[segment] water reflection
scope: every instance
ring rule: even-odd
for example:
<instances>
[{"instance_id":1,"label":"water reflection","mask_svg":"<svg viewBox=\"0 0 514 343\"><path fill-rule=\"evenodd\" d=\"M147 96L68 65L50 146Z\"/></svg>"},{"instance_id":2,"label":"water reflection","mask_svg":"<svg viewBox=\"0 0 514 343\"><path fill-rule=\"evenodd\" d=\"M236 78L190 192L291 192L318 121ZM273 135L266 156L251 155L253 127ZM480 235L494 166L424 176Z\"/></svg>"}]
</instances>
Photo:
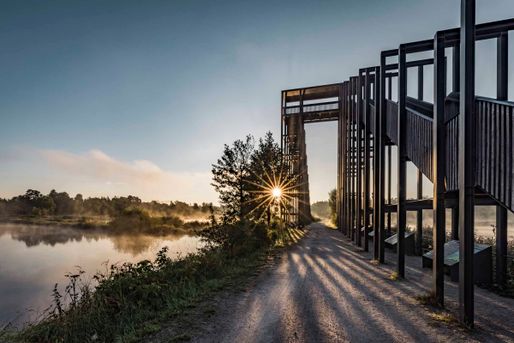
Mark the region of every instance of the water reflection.
<instances>
[{"instance_id":1,"label":"water reflection","mask_svg":"<svg viewBox=\"0 0 514 343\"><path fill-rule=\"evenodd\" d=\"M50 246L54 246L58 244L65 244L71 242L81 242L84 240L87 242L98 241L102 239L109 239L113 244L116 251L136 255L148 250L158 240L175 241L186 235L179 232L158 236L140 233L114 234L110 233L104 229L80 229L69 227L43 226L31 225L7 224L0 224L0 236L9 235L12 239L26 243L26 247L33 247L42 244Z\"/></svg>"},{"instance_id":2,"label":"water reflection","mask_svg":"<svg viewBox=\"0 0 514 343\"><path fill-rule=\"evenodd\" d=\"M137 233L123 234L112 234L100 229L79 229L67 227L43 226L11 224L0 224L0 325L18 317L17 324L35 319L38 313L49 305L51 290L56 282L63 286L65 281L64 274L75 269L75 266L79 266L88 273L84 277L90 277L96 272L105 269L105 263L110 264L128 262L135 262L145 259L154 259L156 253L163 247L167 245L170 257L196 252L201 244L198 238L178 233L160 236Z\"/></svg>"}]
</instances>

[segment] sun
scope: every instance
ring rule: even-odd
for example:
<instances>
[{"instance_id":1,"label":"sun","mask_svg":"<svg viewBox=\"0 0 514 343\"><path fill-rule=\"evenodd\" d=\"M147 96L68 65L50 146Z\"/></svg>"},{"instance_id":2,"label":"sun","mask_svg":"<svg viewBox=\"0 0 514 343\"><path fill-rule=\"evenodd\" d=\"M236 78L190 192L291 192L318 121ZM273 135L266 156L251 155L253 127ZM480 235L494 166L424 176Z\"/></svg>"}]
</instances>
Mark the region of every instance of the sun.
<instances>
[{"instance_id":1,"label":"sun","mask_svg":"<svg viewBox=\"0 0 514 343\"><path fill-rule=\"evenodd\" d=\"M258 160L261 164L261 173L253 172L254 180L248 180L248 182L254 189L249 191L254 194L247 202L254 208L248 214L256 212L259 214L259 219L269 216L270 210L276 211L279 216L290 214L290 203L293 201L302 201L298 199L299 190L298 192L297 176L289 173L285 164L281 163L280 166L267 167L262 160Z\"/></svg>"},{"instance_id":2,"label":"sun","mask_svg":"<svg viewBox=\"0 0 514 343\"><path fill-rule=\"evenodd\" d=\"M282 193L282 189L279 187L274 187L271 191L272 194L274 198L279 199L281 197Z\"/></svg>"}]
</instances>

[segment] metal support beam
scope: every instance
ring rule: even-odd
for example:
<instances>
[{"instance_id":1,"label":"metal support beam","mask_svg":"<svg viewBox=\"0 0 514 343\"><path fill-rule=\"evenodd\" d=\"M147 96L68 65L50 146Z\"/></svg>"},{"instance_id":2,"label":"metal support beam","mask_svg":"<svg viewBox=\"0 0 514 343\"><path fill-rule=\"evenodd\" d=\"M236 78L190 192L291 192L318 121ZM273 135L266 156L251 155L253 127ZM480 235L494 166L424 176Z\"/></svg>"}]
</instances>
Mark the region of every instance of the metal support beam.
<instances>
[{"instance_id":1,"label":"metal support beam","mask_svg":"<svg viewBox=\"0 0 514 343\"><path fill-rule=\"evenodd\" d=\"M351 161L350 166L351 191L350 193L351 197L350 206L350 217L351 221L350 226L351 238L353 242L355 239L356 208L355 204L356 190L356 160L355 156L356 150L356 142L355 107L355 77L350 77L350 96L349 100L350 106L349 105L350 113L350 131L351 135L350 137L351 141L350 146L350 157Z\"/></svg>"},{"instance_id":2,"label":"metal support beam","mask_svg":"<svg viewBox=\"0 0 514 343\"><path fill-rule=\"evenodd\" d=\"M392 186L391 181L392 177L392 145L390 144L388 145L387 146L387 181L386 179L387 187L387 205L392 205ZM387 236L391 236L392 232L391 212L387 212L387 221L386 225L387 229Z\"/></svg>"},{"instance_id":3,"label":"metal support beam","mask_svg":"<svg viewBox=\"0 0 514 343\"><path fill-rule=\"evenodd\" d=\"M416 251L418 255L422 255L423 251L422 247L423 235L423 210L421 209L416 212ZM424 70L423 66L418 66L418 79L417 96L418 100L423 100L424 84ZM417 199L421 200L423 197L423 176L422 172L418 168L417 177Z\"/></svg>"},{"instance_id":4,"label":"metal support beam","mask_svg":"<svg viewBox=\"0 0 514 343\"><path fill-rule=\"evenodd\" d=\"M434 42L434 110L433 133L433 168L434 172L433 179L433 263L432 292L435 297L436 301L440 306L444 306L444 254L445 232L445 202L444 198L446 190L445 180L446 166L446 144L444 103L446 95L446 81L445 64L444 35L439 32L435 35Z\"/></svg>"},{"instance_id":5,"label":"metal support beam","mask_svg":"<svg viewBox=\"0 0 514 343\"><path fill-rule=\"evenodd\" d=\"M505 286L507 279L507 247L508 243L507 236L507 209L502 206L497 206L496 209L496 283L501 286ZM497 100L508 100L508 33L504 32L497 38Z\"/></svg>"},{"instance_id":6,"label":"metal support beam","mask_svg":"<svg viewBox=\"0 0 514 343\"><path fill-rule=\"evenodd\" d=\"M381 57L380 75L379 82L377 87L379 95L376 101L379 106L379 120L380 124L379 131L379 143L376 149L379 153L379 169L378 167L379 176L378 181L379 185L378 202L379 200L378 215L378 240L379 260L380 264L385 262L385 247L384 242L385 238L384 221L384 193L385 187L384 183L385 179L384 175L385 173L385 160L384 156L385 150L386 122L386 110L385 87L385 82L386 80L385 75L386 55L382 52Z\"/></svg>"},{"instance_id":7,"label":"metal support beam","mask_svg":"<svg viewBox=\"0 0 514 343\"><path fill-rule=\"evenodd\" d=\"M460 251L459 274L459 292L460 318L464 325L471 328L474 326L474 275L473 271L474 235L474 201L476 181L476 135L475 98L475 0L461 0L461 32L460 36L461 52L459 131L459 206L460 210L459 225Z\"/></svg>"},{"instance_id":8,"label":"metal support beam","mask_svg":"<svg viewBox=\"0 0 514 343\"><path fill-rule=\"evenodd\" d=\"M400 44L398 62L399 67L398 70L399 75L398 82L398 143L397 174L398 176L397 203L397 272L399 277L405 278L405 241L406 219L406 210L405 206L406 198L407 176L406 172L407 154L406 107L407 87L406 51L404 46Z\"/></svg>"},{"instance_id":9,"label":"metal support beam","mask_svg":"<svg viewBox=\"0 0 514 343\"><path fill-rule=\"evenodd\" d=\"M380 67L375 67L374 72L375 77L374 90L375 120L374 121L375 126L374 129L373 145L374 149L373 154L373 179L374 177L373 186L373 225L374 229L373 242L373 256L375 260L379 260L380 256L379 251L380 209L380 151L381 153L380 144L380 134L381 130L380 121L380 83L381 78L379 77L381 74Z\"/></svg>"},{"instance_id":10,"label":"metal support beam","mask_svg":"<svg viewBox=\"0 0 514 343\"><path fill-rule=\"evenodd\" d=\"M387 146L387 204L391 206L392 200L392 186L391 182L392 178L392 147L390 143ZM392 233L391 212L387 212L387 236L391 236ZM387 99L392 100L392 76L387 78L388 86Z\"/></svg>"},{"instance_id":11,"label":"metal support beam","mask_svg":"<svg viewBox=\"0 0 514 343\"><path fill-rule=\"evenodd\" d=\"M362 215L362 147L363 132L362 117L362 95L363 77L361 72L359 72L359 76L356 80L356 111L355 115L356 119L356 138L357 142L356 147L356 195L356 243L359 248L362 244L361 239Z\"/></svg>"},{"instance_id":12,"label":"metal support beam","mask_svg":"<svg viewBox=\"0 0 514 343\"><path fill-rule=\"evenodd\" d=\"M369 242L368 238L370 222L369 212L370 204L370 152L371 148L370 143L370 134L371 130L370 125L370 71L368 67L365 72L364 79L364 119L365 123L364 130L364 191L363 189L364 198L364 251L369 251Z\"/></svg>"},{"instance_id":13,"label":"metal support beam","mask_svg":"<svg viewBox=\"0 0 514 343\"><path fill-rule=\"evenodd\" d=\"M345 235L348 236L348 113L347 109L348 95L348 82L343 82L342 115L342 119L343 121L341 129L343 133L342 141L343 158L344 163L343 168L343 230Z\"/></svg>"},{"instance_id":14,"label":"metal support beam","mask_svg":"<svg viewBox=\"0 0 514 343\"><path fill-rule=\"evenodd\" d=\"M337 148L337 178L336 183L337 181L336 190L336 225L338 230L341 231L341 214L342 184L341 173L343 161L342 160L342 153L341 149L342 145L342 132L341 128L342 122L342 113L343 112L339 111L338 122L337 137L338 135ZM339 93L339 108L342 108L341 103L342 95L342 91L340 88Z\"/></svg>"}]
</instances>

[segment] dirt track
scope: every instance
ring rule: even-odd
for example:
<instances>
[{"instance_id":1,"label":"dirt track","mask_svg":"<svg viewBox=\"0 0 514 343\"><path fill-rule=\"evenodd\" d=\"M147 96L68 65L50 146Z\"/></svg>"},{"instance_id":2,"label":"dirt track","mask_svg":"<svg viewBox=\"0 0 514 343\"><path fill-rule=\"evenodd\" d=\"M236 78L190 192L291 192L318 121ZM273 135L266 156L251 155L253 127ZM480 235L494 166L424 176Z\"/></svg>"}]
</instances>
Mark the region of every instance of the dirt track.
<instances>
[{"instance_id":1,"label":"dirt track","mask_svg":"<svg viewBox=\"0 0 514 343\"><path fill-rule=\"evenodd\" d=\"M368 253L362 252L349 243L339 232L328 229L321 224L313 224L305 238L296 246L283 252L279 262L261 274L248 290L219 301L215 315L203 323L199 335L193 338L194 342L406 342L473 341L514 341L514 304L512 299L504 299L483 290L477 290L477 329L475 333L468 333L456 324L443 323L432 318L430 310L418 304L414 297L427 291L430 273L411 265L420 263L420 258L407 258L407 280L395 281L389 279L393 266L378 266L371 264ZM448 287L447 303L454 306L455 285ZM491 301L500 307L491 307Z\"/></svg>"}]
</instances>

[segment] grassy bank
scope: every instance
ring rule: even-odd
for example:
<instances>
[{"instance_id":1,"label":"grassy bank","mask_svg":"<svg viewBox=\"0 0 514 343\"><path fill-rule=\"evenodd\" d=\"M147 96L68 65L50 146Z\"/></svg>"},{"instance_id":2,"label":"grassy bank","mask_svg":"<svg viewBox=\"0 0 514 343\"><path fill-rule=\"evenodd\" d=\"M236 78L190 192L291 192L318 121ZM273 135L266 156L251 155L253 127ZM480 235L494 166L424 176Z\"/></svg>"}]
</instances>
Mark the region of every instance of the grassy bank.
<instances>
[{"instance_id":1,"label":"grassy bank","mask_svg":"<svg viewBox=\"0 0 514 343\"><path fill-rule=\"evenodd\" d=\"M50 215L48 216L6 216L0 217L0 223L24 224L29 225L52 226L74 227L87 229L90 228L107 228L111 219L107 216L85 216L63 215Z\"/></svg>"},{"instance_id":2,"label":"grassy bank","mask_svg":"<svg viewBox=\"0 0 514 343\"><path fill-rule=\"evenodd\" d=\"M181 312L219 291L237 284L254 273L257 267L265 263L271 253L281 246L285 246L297 241L304 233L296 229L269 230L260 226L246 223L215 232L216 235L231 233L230 239L223 244L211 245L198 253L173 260L168 258L165 250L159 252L154 261L142 261L136 264L126 264L117 267L113 266L105 275L97 274L92 282L81 281L81 273L68 276L70 283L64 295L54 291L54 303L44 319L31 325L21 332L15 333L0 332L0 341L25 342L110 342L115 341L132 342L160 330L161 324L170 320L181 321Z\"/></svg>"}]
</instances>

